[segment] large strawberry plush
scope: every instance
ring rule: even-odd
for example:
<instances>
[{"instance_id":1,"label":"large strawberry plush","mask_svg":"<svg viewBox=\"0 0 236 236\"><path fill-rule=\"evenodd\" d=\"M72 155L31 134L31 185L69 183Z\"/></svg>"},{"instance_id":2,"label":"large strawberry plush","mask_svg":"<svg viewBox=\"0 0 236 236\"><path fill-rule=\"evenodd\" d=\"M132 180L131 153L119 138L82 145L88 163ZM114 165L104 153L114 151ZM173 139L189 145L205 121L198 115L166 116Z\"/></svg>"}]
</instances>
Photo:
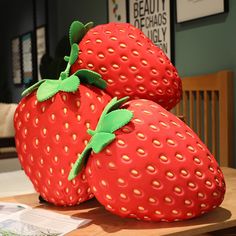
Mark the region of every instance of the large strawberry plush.
<instances>
[{"instance_id":1,"label":"large strawberry plush","mask_svg":"<svg viewBox=\"0 0 236 236\"><path fill-rule=\"evenodd\" d=\"M87 157L86 175L92 191L100 203L104 205L106 209L115 214L125 217L135 218L150 221L175 221L193 218L210 211L221 204L225 191L225 184L223 175L216 161L207 148L192 130L184 123L171 113L152 101L142 99L132 100L124 104L121 109L117 109L122 101L115 98L106 106L95 130L87 130L92 137L84 151L73 167L68 179L72 180L81 169ZM88 159L88 152L92 153Z\"/></svg>"},{"instance_id":2,"label":"large strawberry plush","mask_svg":"<svg viewBox=\"0 0 236 236\"><path fill-rule=\"evenodd\" d=\"M25 96L19 104L16 110L14 118L16 147L21 165L33 184L36 190L45 200L54 204L64 206L77 204L93 197L91 190L87 182L84 171L83 171L72 181L68 181L67 177L71 168L72 163L76 160L86 145L90 136L85 132L89 127L95 128L99 118L104 108L110 99L110 96L106 94L99 88L105 88L105 83L101 79L100 75L94 72L87 70L80 70L69 76L70 67L78 57L77 35L77 29L75 25L72 25L70 30L71 52L70 57L64 57L68 63L67 68L61 74L59 80L41 80L36 84L24 91ZM79 82L84 82L92 84L99 87L85 86Z\"/></svg>"},{"instance_id":3,"label":"large strawberry plush","mask_svg":"<svg viewBox=\"0 0 236 236\"><path fill-rule=\"evenodd\" d=\"M143 98L155 101L168 110L172 109L180 100L182 93L181 81L176 69L161 49L157 47L138 29L128 23L108 23L110 24L99 25L91 29L86 33L82 26L80 33L81 42L79 43L80 53L78 58L71 69L71 74L80 69L86 68L99 73L108 85L106 90L112 97L116 96L119 98L126 96L133 98Z\"/></svg>"}]
</instances>

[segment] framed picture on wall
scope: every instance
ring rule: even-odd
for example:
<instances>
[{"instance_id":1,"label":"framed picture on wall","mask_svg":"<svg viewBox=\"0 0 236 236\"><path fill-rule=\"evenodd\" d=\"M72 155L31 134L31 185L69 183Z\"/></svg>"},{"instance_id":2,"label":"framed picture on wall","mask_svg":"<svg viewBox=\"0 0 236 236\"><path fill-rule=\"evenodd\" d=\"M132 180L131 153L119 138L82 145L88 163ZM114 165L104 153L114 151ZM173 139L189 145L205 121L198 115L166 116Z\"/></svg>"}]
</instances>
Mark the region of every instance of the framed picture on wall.
<instances>
[{"instance_id":1,"label":"framed picture on wall","mask_svg":"<svg viewBox=\"0 0 236 236\"><path fill-rule=\"evenodd\" d=\"M16 85L20 85L22 83L21 70L21 62L20 45L20 37L15 37L17 38L13 38L11 42L12 60L12 71L13 83Z\"/></svg>"},{"instance_id":2,"label":"framed picture on wall","mask_svg":"<svg viewBox=\"0 0 236 236\"><path fill-rule=\"evenodd\" d=\"M204 17L218 14L223 13L228 11L228 0L214 0L214 4L211 0L198 1L194 0L176 0L176 11L177 23L180 23L200 18Z\"/></svg>"},{"instance_id":3,"label":"framed picture on wall","mask_svg":"<svg viewBox=\"0 0 236 236\"><path fill-rule=\"evenodd\" d=\"M21 40L22 56L22 71L23 83L25 84L29 84L33 79L33 57L32 52L33 54L32 47L32 31L21 36Z\"/></svg>"},{"instance_id":4,"label":"framed picture on wall","mask_svg":"<svg viewBox=\"0 0 236 236\"><path fill-rule=\"evenodd\" d=\"M107 0L108 12L108 22L126 22L128 21L127 16L127 1L125 0Z\"/></svg>"},{"instance_id":5,"label":"framed picture on wall","mask_svg":"<svg viewBox=\"0 0 236 236\"><path fill-rule=\"evenodd\" d=\"M43 56L46 52L46 30L45 26L41 26L36 29L36 38L37 54L37 68L38 80L40 80L42 79L40 73L40 66L41 60Z\"/></svg>"},{"instance_id":6,"label":"framed picture on wall","mask_svg":"<svg viewBox=\"0 0 236 236\"><path fill-rule=\"evenodd\" d=\"M129 11L129 22L136 27L143 31L146 36L151 39L154 44L163 50L163 51L170 59L174 63L174 42L173 35L174 25L173 10L174 12L173 0L155 1L131 0L129 0L129 7L128 5Z\"/></svg>"}]
</instances>

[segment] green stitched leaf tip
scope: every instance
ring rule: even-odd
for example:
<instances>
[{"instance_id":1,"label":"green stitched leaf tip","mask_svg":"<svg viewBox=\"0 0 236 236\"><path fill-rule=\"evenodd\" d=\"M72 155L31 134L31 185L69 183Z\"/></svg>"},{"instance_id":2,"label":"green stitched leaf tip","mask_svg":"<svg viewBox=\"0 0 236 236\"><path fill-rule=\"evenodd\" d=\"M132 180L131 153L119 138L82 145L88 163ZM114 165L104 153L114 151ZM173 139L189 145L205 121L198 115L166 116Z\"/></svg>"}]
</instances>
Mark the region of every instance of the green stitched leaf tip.
<instances>
[{"instance_id":1,"label":"green stitched leaf tip","mask_svg":"<svg viewBox=\"0 0 236 236\"><path fill-rule=\"evenodd\" d=\"M85 165L85 163L87 159L91 152L91 150L90 145L87 145L86 147L74 164L69 174L68 179L68 180L72 180L73 179L81 172Z\"/></svg>"},{"instance_id":2,"label":"green stitched leaf tip","mask_svg":"<svg viewBox=\"0 0 236 236\"><path fill-rule=\"evenodd\" d=\"M90 144L92 148L95 153L99 153L104 148L115 139L115 135L111 133L99 132L100 133L96 133L92 138Z\"/></svg>"},{"instance_id":3,"label":"green stitched leaf tip","mask_svg":"<svg viewBox=\"0 0 236 236\"><path fill-rule=\"evenodd\" d=\"M74 23L73 21L70 27L69 33L69 37L70 43L72 46L74 43L78 44L84 36L86 32L84 24L78 21L74 21Z\"/></svg>"},{"instance_id":4,"label":"green stitched leaf tip","mask_svg":"<svg viewBox=\"0 0 236 236\"><path fill-rule=\"evenodd\" d=\"M134 114L130 111L125 109L121 109L117 110L110 112L103 117L105 118L101 121L97 130L99 132L107 132L112 133L127 124L132 119L133 115Z\"/></svg>"},{"instance_id":5,"label":"green stitched leaf tip","mask_svg":"<svg viewBox=\"0 0 236 236\"><path fill-rule=\"evenodd\" d=\"M41 84L45 82L45 78L44 80L41 80L36 83L23 91L22 94L22 96L25 96L31 93L38 88Z\"/></svg>"},{"instance_id":6,"label":"green stitched leaf tip","mask_svg":"<svg viewBox=\"0 0 236 236\"><path fill-rule=\"evenodd\" d=\"M104 89L107 87L106 81L102 79L101 75L100 74L90 70L85 69L81 69L77 71L74 74L80 78L81 83L89 84L95 86L99 88Z\"/></svg>"},{"instance_id":7,"label":"green stitched leaf tip","mask_svg":"<svg viewBox=\"0 0 236 236\"><path fill-rule=\"evenodd\" d=\"M36 96L38 101L40 102L44 101L48 99L57 93L59 90L58 88L61 81L59 80L46 80L45 82L40 85L37 91Z\"/></svg>"}]
</instances>

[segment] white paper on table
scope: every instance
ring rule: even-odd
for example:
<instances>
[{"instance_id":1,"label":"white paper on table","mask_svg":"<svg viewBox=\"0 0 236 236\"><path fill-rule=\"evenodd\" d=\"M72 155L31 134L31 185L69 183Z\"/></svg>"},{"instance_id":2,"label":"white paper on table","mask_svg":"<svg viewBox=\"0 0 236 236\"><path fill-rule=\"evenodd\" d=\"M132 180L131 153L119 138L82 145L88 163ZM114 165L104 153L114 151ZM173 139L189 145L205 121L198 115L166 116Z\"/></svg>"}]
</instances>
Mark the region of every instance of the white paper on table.
<instances>
[{"instance_id":1,"label":"white paper on table","mask_svg":"<svg viewBox=\"0 0 236 236\"><path fill-rule=\"evenodd\" d=\"M23 204L11 203L6 203L0 202L0 236L8 234L8 235L21 236L27 235L28 236L61 236L90 222L92 220L75 217L72 217L57 213L48 210L40 209L33 209L28 206Z\"/></svg>"}]
</instances>

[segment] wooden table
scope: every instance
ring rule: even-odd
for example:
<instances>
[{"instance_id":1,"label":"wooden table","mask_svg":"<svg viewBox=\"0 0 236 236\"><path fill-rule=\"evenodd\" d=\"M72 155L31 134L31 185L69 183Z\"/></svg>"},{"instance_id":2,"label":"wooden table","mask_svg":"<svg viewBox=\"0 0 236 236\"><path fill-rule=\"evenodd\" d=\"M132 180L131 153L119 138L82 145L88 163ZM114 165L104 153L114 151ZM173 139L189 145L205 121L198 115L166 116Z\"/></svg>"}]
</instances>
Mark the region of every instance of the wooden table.
<instances>
[{"instance_id":1,"label":"wooden table","mask_svg":"<svg viewBox=\"0 0 236 236\"><path fill-rule=\"evenodd\" d=\"M197 235L218 230L232 227L236 227L236 169L227 168L223 167L222 169L224 173L226 181L227 190L225 198L221 206L217 208L213 211L198 218L181 222L169 223L153 223L138 221L134 219L123 219L108 212L94 199L75 207L62 208L40 204L38 201L38 194L31 194L4 198L0 198L0 201L17 202L26 204L34 207L38 207L52 210L59 213L74 216L91 219L91 223L68 234L68 236L79 235L87 236L88 235L98 235L100 236L109 234L118 235L141 235L145 236L168 235L177 235L186 236ZM236 228L233 228L233 232L236 232Z\"/></svg>"}]
</instances>

